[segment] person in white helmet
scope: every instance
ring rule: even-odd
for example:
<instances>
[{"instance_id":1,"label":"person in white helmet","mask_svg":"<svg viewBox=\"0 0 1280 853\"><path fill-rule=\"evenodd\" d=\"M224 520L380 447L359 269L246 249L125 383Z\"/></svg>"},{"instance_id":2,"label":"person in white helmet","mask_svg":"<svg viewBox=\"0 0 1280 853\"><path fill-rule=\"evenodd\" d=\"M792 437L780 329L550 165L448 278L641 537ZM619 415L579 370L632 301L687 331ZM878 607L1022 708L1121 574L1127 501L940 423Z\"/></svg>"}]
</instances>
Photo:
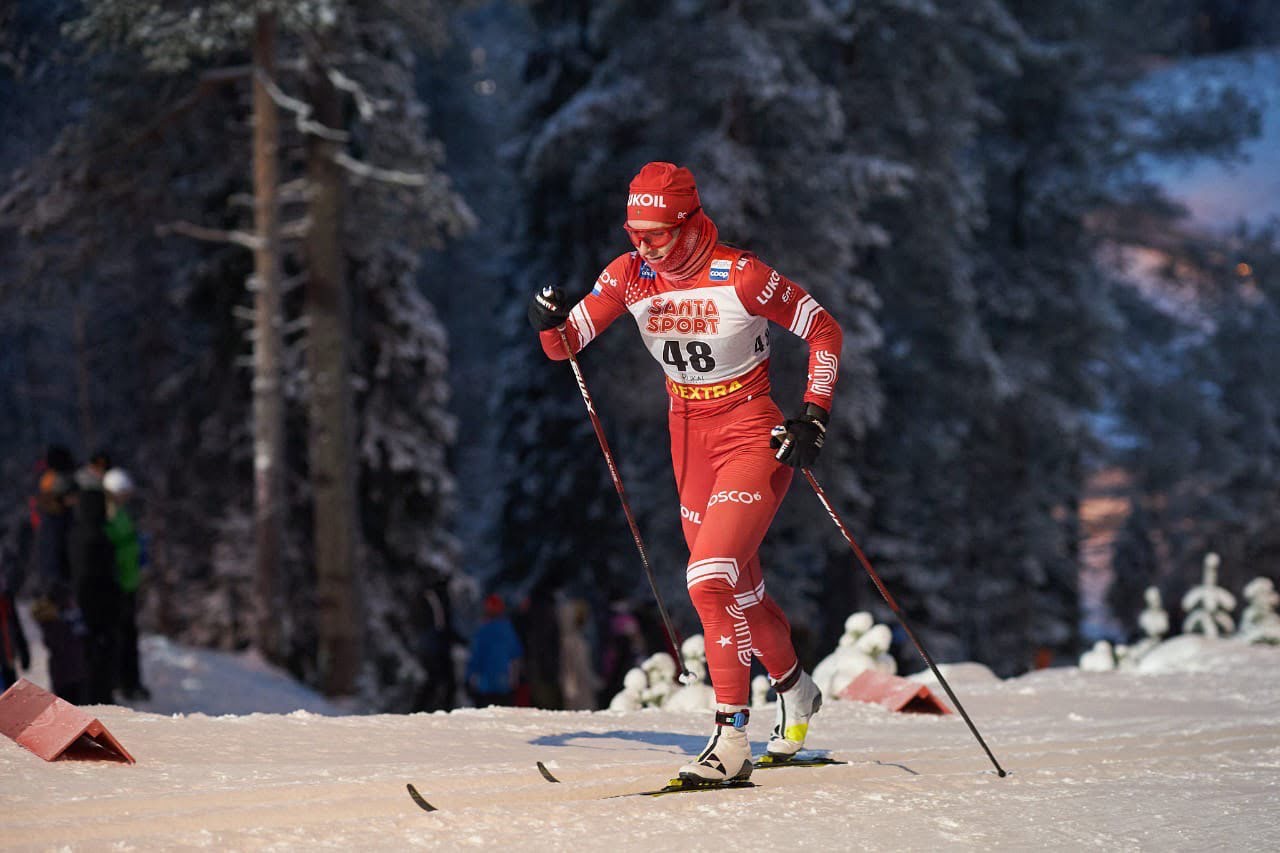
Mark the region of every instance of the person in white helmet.
<instances>
[{"instance_id":1,"label":"person in white helmet","mask_svg":"<svg viewBox=\"0 0 1280 853\"><path fill-rule=\"evenodd\" d=\"M137 609L138 590L141 580L141 542L127 504L134 491L133 479L121 468L111 468L103 476L103 486L107 500L107 516L106 531L115 551L115 579L120 590L117 685L125 700L146 700L150 698L150 692L141 681L138 642Z\"/></svg>"}]
</instances>

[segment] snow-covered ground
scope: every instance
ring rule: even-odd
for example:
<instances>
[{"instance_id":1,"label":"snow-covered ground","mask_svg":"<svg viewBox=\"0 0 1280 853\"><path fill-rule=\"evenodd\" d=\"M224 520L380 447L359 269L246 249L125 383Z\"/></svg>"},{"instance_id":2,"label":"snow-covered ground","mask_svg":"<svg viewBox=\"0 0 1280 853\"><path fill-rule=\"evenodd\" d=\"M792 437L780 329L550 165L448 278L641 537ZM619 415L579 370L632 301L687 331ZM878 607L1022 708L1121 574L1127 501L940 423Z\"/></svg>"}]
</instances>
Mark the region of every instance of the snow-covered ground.
<instances>
[{"instance_id":1,"label":"snow-covered ground","mask_svg":"<svg viewBox=\"0 0 1280 853\"><path fill-rule=\"evenodd\" d=\"M809 743L848 765L756 771L757 788L652 798L616 796L660 785L709 732L705 713L650 709L632 712L557 712L527 709L474 709L402 716L330 716L336 709L250 658L182 649L154 639L147 643L146 667L161 713L110 706L89 707L137 759L137 764L42 760L13 742L0 737L0 850L375 850L495 848L531 850L923 850L954 849L1047 850L1275 851L1280 845L1280 648L1179 637L1151 672L1084 673L1074 668L1046 670L1002 682L974 664L952 668L948 678L1009 776L999 779L960 718L896 714L862 702L830 701L816 719ZM759 711L749 730L758 750L767 736L771 714ZM439 811L425 813L405 793L412 782ZM535 767L543 761L562 782L545 782ZM42 684L43 657L38 653L29 679Z\"/></svg>"}]
</instances>

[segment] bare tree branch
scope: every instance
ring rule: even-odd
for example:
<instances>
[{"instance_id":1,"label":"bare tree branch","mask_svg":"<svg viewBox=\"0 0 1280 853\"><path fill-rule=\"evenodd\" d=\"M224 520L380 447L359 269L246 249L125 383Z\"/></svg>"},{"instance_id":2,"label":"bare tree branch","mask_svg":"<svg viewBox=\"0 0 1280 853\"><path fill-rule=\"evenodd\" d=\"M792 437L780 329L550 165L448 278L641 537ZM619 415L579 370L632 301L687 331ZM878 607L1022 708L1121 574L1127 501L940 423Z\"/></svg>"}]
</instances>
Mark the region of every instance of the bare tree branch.
<instances>
[{"instance_id":1,"label":"bare tree branch","mask_svg":"<svg viewBox=\"0 0 1280 853\"><path fill-rule=\"evenodd\" d=\"M309 202L311 198L310 184L308 178L299 178L281 184L277 192L278 201L282 204L301 204ZM251 209L254 203L252 195L247 193L236 193L230 196L228 203L233 206L237 206Z\"/></svg>"},{"instance_id":2,"label":"bare tree branch","mask_svg":"<svg viewBox=\"0 0 1280 853\"><path fill-rule=\"evenodd\" d=\"M184 221L176 222L156 226L156 234L161 237L176 233L204 241L236 244L251 250L256 250L261 247L261 243L255 235L246 232L211 228Z\"/></svg>"},{"instance_id":3,"label":"bare tree branch","mask_svg":"<svg viewBox=\"0 0 1280 853\"><path fill-rule=\"evenodd\" d=\"M367 121L373 118L376 113L388 109L392 103L389 99L379 99L371 97L359 83L343 74L337 68L328 68L327 76L335 88L349 93L355 102L361 118Z\"/></svg>"},{"instance_id":4,"label":"bare tree branch","mask_svg":"<svg viewBox=\"0 0 1280 853\"><path fill-rule=\"evenodd\" d=\"M311 134L335 142L346 142L350 136L344 131L329 127L310 118L313 108L305 102L287 95L268 75L259 72L259 78L271 98L278 106L295 114L295 124L301 132Z\"/></svg>"},{"instance_id":5,"label":"bare tree branch","mask_svg":"<svg viewBox=\"0 0 1280 853\"><path fill-rule=\"evenodd\" d=\"M334 162L353 174L359 177L405 186L423 187L427 185L428 179L425 174L379 168L355 159L344 152L337 152L333 157Z\"/></svg>"},{"instance_id":6,"label":"bare tree branch","mask_svg":"<svg viewBox=\"0 0 1280 853\"><path fill-rule=\"evenodd\" d=\"M308 215L301 218L281 225L279 235L282 240L301 239L306 236L311 226L311 219Z\"/></svg>"},{"instance_id":7,"label":"bare tree branch","mask_svg":"<svg viewBox=\"0 0 1280 853\"><path fill-rule=\"evenodd\" d=\"M281 332L286 336L292 336L307 330L310 324L310 319L306 314L292 321L284 324Z\"/></svg>"}]
</instances>

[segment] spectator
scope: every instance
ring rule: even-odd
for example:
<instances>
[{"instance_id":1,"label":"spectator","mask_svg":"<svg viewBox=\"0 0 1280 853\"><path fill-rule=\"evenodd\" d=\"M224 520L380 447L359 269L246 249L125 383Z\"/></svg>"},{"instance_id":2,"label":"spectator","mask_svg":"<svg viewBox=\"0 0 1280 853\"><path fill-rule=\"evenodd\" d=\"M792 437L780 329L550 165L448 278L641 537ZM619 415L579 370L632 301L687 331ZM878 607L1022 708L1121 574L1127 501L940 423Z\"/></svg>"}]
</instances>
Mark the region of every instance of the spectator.
<instances>
[{"instance_id":1,"label":"spectator","mask_svg":"<svg viewBox=\"0 0 1280 853\"><path fill-rule=\"evenodd\" d=\"M84 655L85 625L72 591L69 551L69 535L72 507L76 500L72 477L74 465L70 451L58 444L48 448L40 475L33 516L33 595L32 614L40 628L42 641L47 650L51 692L73 704L85 702L87 673Z\"/></svg>"},{"instance_id":2,"label":"spectator","mask_svg":"<svg viewBox=\"0 0 1280 853\"><path fill-rule=\"evenodd\" d=\"M15 683L19 672L30 669L30 649L14 601L14 594L20 574L20 553L6 548L0 568L0 692Z\"/></svg>"},{"instance_id":3,"label":"spectator","mask_svg":"<svg viewBox=\"0 0 1280 853\"><path fill-rule=\"evenodd\" d=\"M640 665L646 656L646 648L639 622L629 602L620 600L610 603L607 638L601 663L601 680L603 691L600 697L600 705L606 705L610 698L622 690L626 673L631 669Z\"/></svg>"},{"instance_id":4,"label":"spectator","mask_svg":"<svg viewBox=\"0 0 1280 853\"><path fill-rule=\"evenodd\" d=\"M134 492L133 482L125 471L119 468L112 468L103 475L103 485L106 497L106 520L105 531L114 549L115 563L115 578L118 589L118 623L117 630L118 652L117 685L126 700L149 700L150 692L141 681L138 646L137 607L138 591L141 579L141 546L135 525L126 505Z\"/></svg>"},{"instance_id":5,"label":"spectator","mask_svg":"<svg viewBox=\"0 0 1280 853\"><path fill-rule=\"evenodd\" d=\"M547 709L563 708L560 684L560 633L556 610L557 606L555 593L546 584L538 584L524 599L514 622L526 652L524 671L530 704L535 707Z\"/></svg>"},{"instance_id":6,"label":"spectator","mask_svg":"<svg viewBox=\"0 0 1280 853\"><path fill-rule=\"evenodd\" d=\"M450 710L454 707L457 682L453 660L453 647L463 641L453 627L451 601L447 579L441 577L432 582L423 593L425 618L418 636L418 655L425 671L423 684L415 696L414 711Z\"/></svg>"},{"instance_id":7,"label":"spectator","mask_svg":"<svg viewBox=\"0 0 1280 853\"><path fill-rule=\"evenodd\" d=\"M112 704L118 666L117 655L120 593L117 585L115 551L106 531L107 520L106 497L102 480L109 467L109 457L100 451L75 475L79 490L70 531L69 546L73 592L83 614L85 629L85 661L87 668L87 695L84 701L94 704Z\"/></svg>"},{"instance_id":8,"label":"spectator","mask_svg":"<svg viewBox=\"0 0 1280 853\"><path fill-rule=\"evenodd\" d=\"M587 602L581 599L573 599L562 604L559 611L561 641L560 650L560 681L565 710L593 710L597 708L597 694L603 684L593 664L590 646L585 635L585 629L590 617L590 610Z\"/></svg>"},{"instance_id":9,"label":"spectator","mask_svg":"<svg viewBox=\"0 0 1280 853\"><path fill-rule=\"evenodd\" d=\"M476 707L492 705L512 705L514 698L514 690L519 678L519 670L523 649L511 622L505 615L505 604L500 596L492 594L484 599L485 622L477 629L472 639L466 681Z\"/></svg>"}]
</instances>

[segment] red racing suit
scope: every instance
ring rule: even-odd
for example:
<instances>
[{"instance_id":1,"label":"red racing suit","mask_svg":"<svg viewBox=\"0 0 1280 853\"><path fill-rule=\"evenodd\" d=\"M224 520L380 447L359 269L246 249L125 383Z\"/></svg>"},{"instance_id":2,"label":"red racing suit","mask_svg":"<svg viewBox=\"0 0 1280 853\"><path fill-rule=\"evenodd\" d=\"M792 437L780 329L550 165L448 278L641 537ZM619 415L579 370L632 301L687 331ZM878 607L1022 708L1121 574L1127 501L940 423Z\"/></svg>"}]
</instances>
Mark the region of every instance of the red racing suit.
<instances>
[{"instance_id":1,"label":"red racing suit","mask_svg":"<svg viewBox=\"0 0 1280 853\"><path fill-rule=\"evenodd\" d=\"M624 312L634 316L648 350L666 371L672 458L679 496L683 530L690 552L686 575L690 596L703 626L708 666L718 703L748 705L751 658L759 657L772 679L783 680L798 664L786 617L765 589L757 550L791 482L792 469L776 461L769 431L785 419L769 395L769 320L804 338L809 346L808 382L803 399L830 411L843 333L832 317L805 291L749 253L719 243L695 278L674 283L655 271L634 251L617 257L599 276L592 291L574 307L564 331L576 354ZM542 349L554 360L568 359L557 330L541 332Z\"/></svg>"}]
</instances>

